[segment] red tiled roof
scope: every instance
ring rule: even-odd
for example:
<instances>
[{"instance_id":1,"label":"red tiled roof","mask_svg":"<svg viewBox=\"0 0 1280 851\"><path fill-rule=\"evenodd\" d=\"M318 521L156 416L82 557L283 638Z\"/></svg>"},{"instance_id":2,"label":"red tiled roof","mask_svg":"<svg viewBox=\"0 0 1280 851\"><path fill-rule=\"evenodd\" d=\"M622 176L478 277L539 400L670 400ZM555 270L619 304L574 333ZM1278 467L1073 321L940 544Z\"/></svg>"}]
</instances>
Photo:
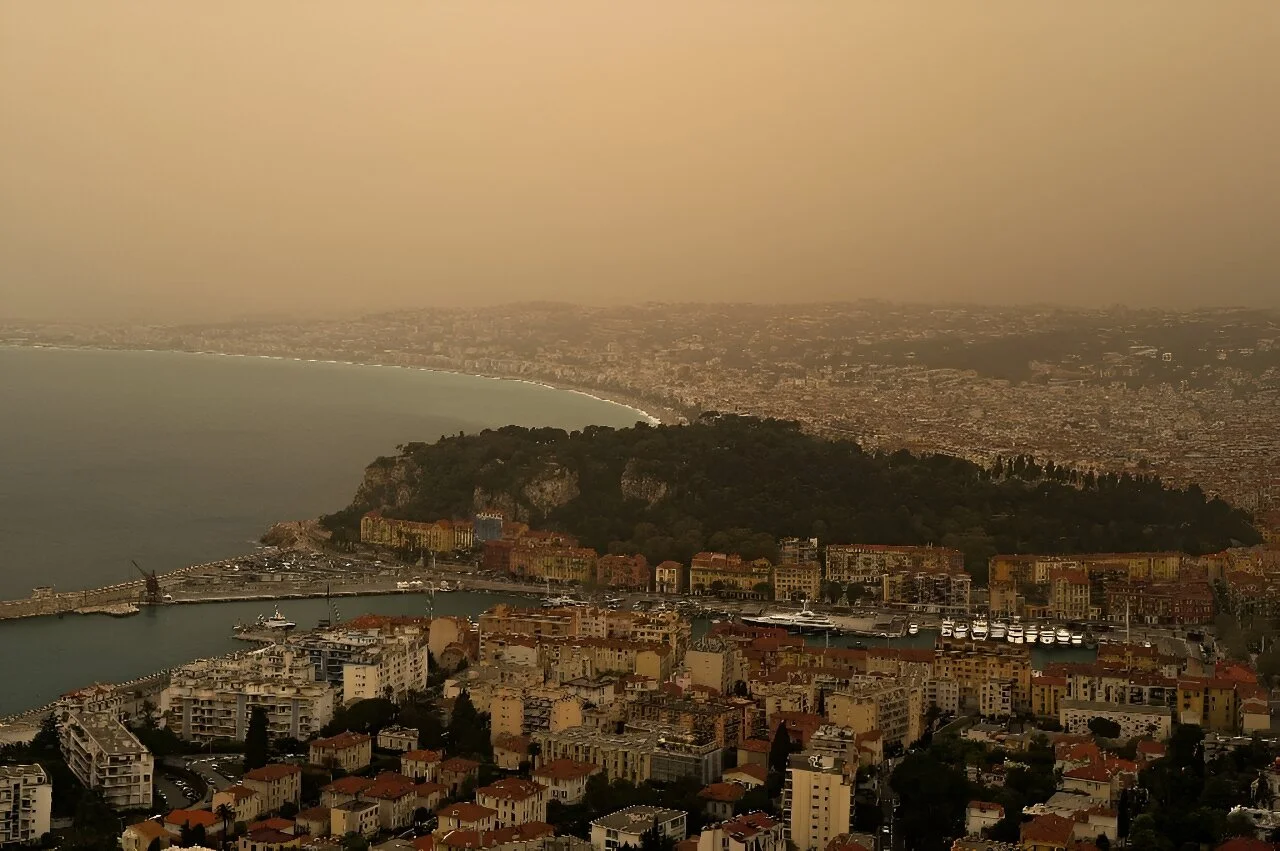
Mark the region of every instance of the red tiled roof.
<instances>
[{"instance_id":1,"label":"red tiled roof","mask_svg":"<svg viewBox=\"0 0 1280 851\"><path fill-rule=\"evenodd\" d=\"M248 837L251 843L259 845L281 845L300 842L300 837L277 830L269 829L263 829L256 831L250 831Z\"/></svg>"},{"instance_id":2,"label":"red tiled roof","mask_svg":"<svg viewBox=\"0 0 1280 851\"><path fill-rule=\"evenodd\" d=\"M768 753L772 744L768 741L763 739L746 739L737 745L740 749L756 753Z\"/></svg>"},{"instance_id":3,"label":"red tiled roof","mask_svg":"<svg viewBox=\"0 0 1280 851\"><path fill-rule=\"evenodd\" d=\"M443 751L420 749L418 750L413 750L403 753L400 758L402 762L407 760L410 761L428 763L439 763L443 758Z\"/></svg>"},{"instance_id":4,"label":"red tiled roof","mask_svg":"<svg viewBox=\"0 0 1280 851\"><path fill-rule=\"evenodd\" d=\"M330 808L322 806L315 806L302 811L297 814L296 821L321 822L328 823L330 818Z\"/></svg>"},{"instance_id":5,"label":"red tiled roof","mask_svg":"<svg viewBox=\"0 0 1280 851\"><path fill-rule=\"evenodd\" d=\"M742 784L722 782L706 785L699 793L700 798L719 802L734 803L741 799L747 793L745 788Z\"/></svg>"},{"instance_id":6,"label":"red tiled roof","mask_svg":"<svg viewBox=\"0 0 1280 851\"><path fill-rule=\"evenodd\" d=\"M1070 842L1075 826L1074 820L1054 814L1047 814L1038 816L1022 825L1020 834L1023 842L1039 842L1065 846Z\"/></svg>"},{"instance_id":7,"label":"red tiled roof","mask_svg":"<svg viewBox=\"0 0 1280 851\"><path fill-rule=\"evenodd\" d=\"M1228 840L1217 846L1214 851L1276 851L1277 845L1255 838L1237 837Z\"/></svg>"},{"instance_id":8,"label":"red tiled roof","mask_svg":"<svg viewBox=\"0 0 1280 851\"><path fill-rule=\"evenodd\" d=\"M481 796L514 801L522 801L531 798L544 791L547 787L531 781L516 777L502 778L489 785L476 789L477 800Z\"/></svg>"},{"instance_id":9,"label":"red tiled roof","mask_svg":"<svg viewBox=\"0 0 1280 851\"><path fill-rule=\"evenodd\" d=\"M497 811L474 803L466 802L459 802L439 810L437 815L441 818L450 817L455 818L462 822L474 822L495 815Z\"/></svg>"},{"instance_id":10,"label":"red tiled roof","mask_svg":"<svg viewBox=\"0 0 1280 851\"><path fill-rule=\"evenodd\" d=\"M552 780L569 780L587 777L602 770L599 766L593 763L576 761L571 759L557 759L543 764L532 772L532 776L548 778Z\"/></svg>"},{"instance_id":11,"label":"red tiled roof","mask_svg":"<svg viewBox=\"0 0 1280 851\"><path fill-rule=\"evenodd\" d=\"M763 766L755 764L744 764L731 769L726 770L722 775L726 777L735 774L742 774L750 777L762 783L766 781L767 777L767 769Z\"/></svg>"},{"instance_id":12,"label":"red tiled roof","mask_svg":"<svg viewBox=\"0 0 1280 851\"><path fill-rule=\"evenodd\" d=\"M215 825L219 820L212 812L205 810L176 809L169 813L165 818L165 824L193 827L197 825L201 825L207 828Z\"/></svg>"},{"instance_id":13,"label":"red tiled roof","mask_svg":"<svg viewBox=\"0 0 1280 851\"><path fill-rule=\"evenodd\" d=\"M1003 817L1004 811L1003 806L997 803L975 800L968 803L968 809L977 810L983 812L998 812Z\"/></svg>"},{"instance_id":14,"label":"red tiled roof","mask_svg":"<svg viewBox=\"0 0 1280 851\"><path fill-rule=\"evenodd\" d=\"M267 782L274 782L289 776L301 774L301 767L292 764L272 763L251 770L245 774L243 779Z\"/></svg>"},{"instance_id":15,"label":"red tiled roof","mask_svg":"<svg viewBox=\"0 0 1280 851\"><path fill-rule=\"evenodd\" d=\"M296 826L294 822L280 817L273 817L249 824L247 830L251 833L261 830L274 830L284 832L292 829Z\"/></svg>"},{"instance_id":16,"label":"red tiled roof","mask_svg":"<svg viewBox=\"0 0 1280 851\"><path fill-rule=\"evenodd\" d=\"M347 731L331 737L312 741L309 746L314 749L345 749L361 745L371 741L371 737L366 734Z\"/></svg>"},{"instance_id":17,"label":"red tiled roof","mask_svg":"<svg viewBox=\"0 0 1280 851\"><path fill-rule=\"evenodd\" d=\"M323 787L323 791L341 794L357 795L373 785L374 781L368 778L356 776L347 776L338 779Z\"/></svg>"},{"instance_id":18,"label":"red tiled roof","mask_svg":"<svg viewBox=\"0 0 1280 851\"><path fill-rule=\"evenodd\" d=\"M479 763L472 760L460 757L453 757L442 762L439 767L439 771L453 773L469 773L477 771L479 767Z\"/></svg>"}]
</instances>

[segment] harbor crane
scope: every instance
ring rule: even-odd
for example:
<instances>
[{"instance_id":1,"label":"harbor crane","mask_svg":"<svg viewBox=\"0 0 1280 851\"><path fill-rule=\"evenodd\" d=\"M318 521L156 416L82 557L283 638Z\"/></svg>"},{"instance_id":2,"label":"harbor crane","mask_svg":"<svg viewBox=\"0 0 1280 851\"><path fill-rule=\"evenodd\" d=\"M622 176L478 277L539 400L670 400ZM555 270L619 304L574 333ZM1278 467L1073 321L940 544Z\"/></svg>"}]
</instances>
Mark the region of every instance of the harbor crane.
<instances>
[{"instance_id":1,"label":"harbor crane","mask_svg":"<svg viewBox=\"0 0 1280 851\"><path fill-rule=\"evenodd\" d=\"M142 568L135 560L130 560L135 568L143 577L145 584L145 589L142 601L148 604L155 605L161 603L161 587L155 571L148 572Z\"/></svg>"}]
</instances>

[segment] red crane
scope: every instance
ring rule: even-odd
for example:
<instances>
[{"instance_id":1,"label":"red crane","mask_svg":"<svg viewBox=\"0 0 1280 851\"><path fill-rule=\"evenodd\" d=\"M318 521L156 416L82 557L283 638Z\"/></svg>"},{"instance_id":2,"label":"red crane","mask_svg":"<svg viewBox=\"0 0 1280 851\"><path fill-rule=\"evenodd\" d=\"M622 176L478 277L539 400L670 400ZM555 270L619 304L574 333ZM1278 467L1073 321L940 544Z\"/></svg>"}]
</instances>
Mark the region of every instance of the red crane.
<instances>
[{"instance_id":1,"label":"red crane","mask_svg":"<svg viewBox=\"0 0 1280 851\"><path fill-rule=\"evenodd\" d=\"M145 584L145 590L143 598L143 602L150 604L159 604L161 600L161 587L157 576L154 571L149 572L140 567L136 561L131 560L132 564L143 577Z\"/></svg>"}]
</instances>

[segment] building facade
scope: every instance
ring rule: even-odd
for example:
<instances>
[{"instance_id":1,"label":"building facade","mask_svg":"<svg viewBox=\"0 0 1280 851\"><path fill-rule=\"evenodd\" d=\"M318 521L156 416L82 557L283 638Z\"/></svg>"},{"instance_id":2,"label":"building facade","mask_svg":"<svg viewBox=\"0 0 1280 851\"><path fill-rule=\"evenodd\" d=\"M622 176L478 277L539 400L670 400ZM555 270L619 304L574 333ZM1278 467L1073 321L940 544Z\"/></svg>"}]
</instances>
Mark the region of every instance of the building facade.
<instances>
[{"instance_id":1,"label":"building facade","mask_svg":"<svg viewBox=\"0 0 1280 851\"><path fill-rule=\"evenodd\" d=\"M0 765L0 846L8 844L36 844L51 828L52 787L44 769L38 764Z\"/></svg>"},{"instance_id":2,"label":"building facade","mask_svg":"<svg viewBox=\"0 0 1280 851\"><path fill-rule=\"evenodd\" d=\"M86 788L99 791L108 805L116 809L148 808L152 805L154 764L153 756L117 717L108 714L71 712L59 726L61 750L69 768Z\"/></svg>"}]
</instances>

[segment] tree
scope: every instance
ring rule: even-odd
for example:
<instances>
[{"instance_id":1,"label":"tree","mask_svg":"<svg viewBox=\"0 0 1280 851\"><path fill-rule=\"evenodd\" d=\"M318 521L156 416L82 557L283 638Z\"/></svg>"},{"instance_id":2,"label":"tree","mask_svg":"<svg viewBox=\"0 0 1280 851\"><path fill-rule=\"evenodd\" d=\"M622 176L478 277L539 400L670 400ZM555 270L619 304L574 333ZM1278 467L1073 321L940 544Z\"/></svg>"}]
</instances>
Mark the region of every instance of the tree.
<instances>
[{"instance_id":1,"label":"tree","mask_svg":"<svg viewBox=\"0 0 1280 851\"><path fill-rule=\"evenodd\" d=\"M792 751L792 744L785 724L779 724L772 741L769 753L769 771L785 776Z\"/></svg>"},{"instance_id":2,"label":"tree","mask_svg":"<svg viewBox=\"0 0 1280 851\"><path fill-rule=\"evenodd\" d=\"M1235 812L1228 815L1225 821L1225 834L1230 837L1251 837L1255 835L1257 828L1252 819L1245 812Z\"/></svg>"},{"instance_id":3,"label":"tree","mask_svg":"<svg viewBox=\"0 0 1280 851\"><path fill-rule=\"evenodd\" d=\"M207 847L207 840L206 829L203 824L196 824L191 830L191 839L193 845L201 847Z\"/></svg>"},{"instance_id":4,"label":"tree","mask_svg":"<svg viewBox=\"0 0 1280 851\"><path fill-rule=\"evenodd\" d=\"M934 751L936 747L907 755L892 774L890 784L901 802L901 815L897 821L902 827L906 840L906 847L920 851L941 851L948 846L947 838L961 834L966 806L970 797L970 786L964 773L956 767L940 760Z\"/></svg>"},{"instance_id":5,"label":"tree","mask_svg":"<svg viewBox=\"0 0 1280 851\"><path fill-rule=\"evenodd\" d=\"M1094 716L1088 723L1088 728L1095 736L1108 739L1116 739L1121 735L1122 729L1119 723L1111 719L1106 718L1102 716Z\"/></svg>"},{"instance_id":6,"label":"tree","mask_svg":"<svg viewBox=\"0 0 1280 851\"><path fill-rule=\"evenodd\" d=\"M270 744L268 728L268 719L265 708L261 706L252 706L245 742L244 768L246 772L267 765L270 758Z\"/></svg>"},{"instance_id":7,"label":"tree","mask_svg":"<svg viewBox=\"0 0 1280 851\"><path fill-rule=\"evenodd\" d=\"M456 754L472 756L485 760L492 759L492 747L489 716L481 713L476 709L467 691L463 690L455 700L448 728L448 735L451 751Z\"/></svg>"},{"instance_id":8,"label":"tree","mask_svg":"<svg viewBox=\"0 0 1280 851\"><path fill-rule=\"evenodd\" d=\"M369 847L369 843L367 839L359 834L353 832L348 834L341 839L341 845L344 851L368 851Z\"/></svg>"},{"instance_id":9,"label":"tree","mask_svg":"<svg viewBox=\"0 0 1280 851\"><path fill-rule=\"evenodd\" d=\"M234 808L228 804L224 803L217 807L214 813L222 822L223 830L222 836L224 847L231 835L231 826L235 819L236 813ZM282 810L281 817L286 817Z\"/></svg>"}]
</instances>

